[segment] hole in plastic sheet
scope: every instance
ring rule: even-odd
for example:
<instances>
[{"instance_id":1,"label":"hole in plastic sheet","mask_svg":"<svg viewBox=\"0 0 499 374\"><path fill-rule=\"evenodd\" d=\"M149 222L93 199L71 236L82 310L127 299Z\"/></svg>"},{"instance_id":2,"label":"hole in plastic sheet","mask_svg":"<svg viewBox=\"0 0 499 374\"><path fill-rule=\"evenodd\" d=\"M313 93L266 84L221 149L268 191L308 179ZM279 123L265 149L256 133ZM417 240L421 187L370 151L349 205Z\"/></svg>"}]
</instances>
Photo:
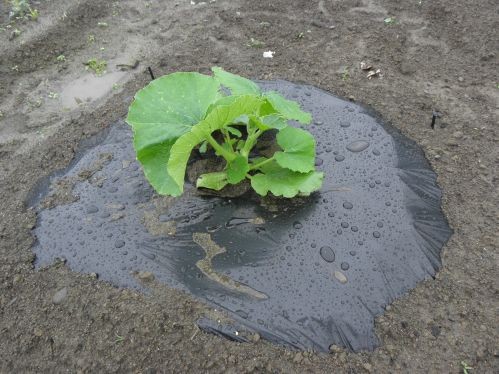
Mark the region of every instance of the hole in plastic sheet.
<instances>
[{"instance_id":1,"label":"hole in plastic sheet","mask_svg":"<svg viewBox=\"0 0 499 374\"><path fill-rule=\"evenodd\" d=\"M51 263L58 257L65 257L70 268L78 272L98 273L101 278L119 286L141 288L130 271L152 271L160 282L183 290L227 312L237 325L258 333L265 339L293 347L326 351L332 343L352 350L373 349L378 343L374 331L374 317L383 312L385 306L436 272L440 265L440 250L452 233L440 209L441 192L436 183L436 177L418 146L362 107L336 97L317 88L282 81L260 82L263 89L279 91L289 98L300 102L305 109L313 114L314 122L308 127L317 139L317 169L326 172L322 190L309 197L263 204L256 198L228 199L198 196L192 187L180 198L156 197L135 160L129 128L123 123L114 125L102 137L99 144L93 143L63 172L52 177L52 182L62 177L74 180L73 193L79 197L77 201L47 209L38 208L38 224L34 231L38 241L34 247L38 266ZM33 195L38 202L50 193L46 182ZM98 168L92 167L102 154L111 154ZM231 331L220 327L220 335L229 336ZM215 331L218 324L202 323Z\"/></svg>"}]
</instances>

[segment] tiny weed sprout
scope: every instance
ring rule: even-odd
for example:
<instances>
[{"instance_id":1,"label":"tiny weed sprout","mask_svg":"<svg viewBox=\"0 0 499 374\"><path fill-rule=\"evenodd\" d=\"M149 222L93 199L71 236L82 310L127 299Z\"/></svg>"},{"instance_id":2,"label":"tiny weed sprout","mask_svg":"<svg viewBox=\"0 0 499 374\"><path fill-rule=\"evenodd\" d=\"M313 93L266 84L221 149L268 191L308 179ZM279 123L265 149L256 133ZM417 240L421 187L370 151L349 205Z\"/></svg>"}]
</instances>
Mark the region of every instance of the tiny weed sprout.
<instances>
[{"instance_id":1,"label":"tiny weed sprout","mask_svg":"<svg viewBox=\"0 0 499 374\"><path fill-rule=\"evenodd\" d=\"M107 67L107 63L106 61L102 61L95 59L91 59L84 63L86 66L87 71L88 69L92 70L95 74L99 76L105 74L106 72Z\"/></svg>"},{"instance_id":2,"label":"tiny weed sprout","mask_svg":"<svg viewBox=\"0 0 499 374\"><path fill-rule=\"evenodd\" d=\"M191 72L178 72L158 78L139 91L129 109L127 121L134 131L134 147L147 179L159 194L177 196L183 193L186 170L191 153L195 150L204 157L219 157L221 167L216 170L208 170L197 179L196 186L217 191L229 185L239 184L248 178L252 187L259 195L266 196L269 192L274 195L289 198L299 195L308 195L322 187L323 173L315 171L315 140L310 133L302 129L291 126L288 121L293 120L303 124L310 124L311 115L301 110L298 103L286 99L277 92L262 92L256 83L214 66L212 76ZM258 141L262 134L273 131L277 145L262 148Z\"/></svg>"}]
</instances>

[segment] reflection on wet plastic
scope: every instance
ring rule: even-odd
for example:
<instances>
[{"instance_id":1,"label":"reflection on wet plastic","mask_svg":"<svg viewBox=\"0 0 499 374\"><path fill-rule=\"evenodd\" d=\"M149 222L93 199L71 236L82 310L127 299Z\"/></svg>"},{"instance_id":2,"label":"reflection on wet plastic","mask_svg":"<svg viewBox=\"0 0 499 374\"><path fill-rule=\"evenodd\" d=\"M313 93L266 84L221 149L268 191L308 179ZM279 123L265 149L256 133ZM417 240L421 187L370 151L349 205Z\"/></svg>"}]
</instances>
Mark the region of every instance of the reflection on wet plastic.
<instances>
[{"instance_id":1,"label":"reflection on wet plastic","mask_svg":"<svg viewBox=\"0 0 499 374\"><path fill-rule=\"evenodd\" d=\"M433 276L440 265L440 251L451 232L440 209L440 194L435 175L417 146L358 105L342 100L316 88L278 81L260 83L264 89L276 90L300 102L315 118L309 129L317 139L317 169L326 173L322 191L307 198L274 201L264 204L254 195L231 199L198 196L192 186L187 186L185 195L178 199L156 196L145 180L133 153L130 130L123 124L114 125L98 145L87 150L64 174L67 179L82 174L103 153L112 153L112 159L86 179L78 178L73 191L80 199L74 203L38 211L38 225L34 231L38 241L34 248L38 266L53 262L56 257L64 257L74 271L98 273L101 278L119 286L140 287L129 272L142 270L153 272L159 281L181 289L229 313L235 322L271 341L299 348L310 348L326 351L332 343L354 350L373 349L377 344L374 328L374 317L383 312L385 306L426 278ZM229 331L220 325L220 334L228 337ZM210 330L217 329L217 324L204 323Z\"/></svg>"}]
</instances>

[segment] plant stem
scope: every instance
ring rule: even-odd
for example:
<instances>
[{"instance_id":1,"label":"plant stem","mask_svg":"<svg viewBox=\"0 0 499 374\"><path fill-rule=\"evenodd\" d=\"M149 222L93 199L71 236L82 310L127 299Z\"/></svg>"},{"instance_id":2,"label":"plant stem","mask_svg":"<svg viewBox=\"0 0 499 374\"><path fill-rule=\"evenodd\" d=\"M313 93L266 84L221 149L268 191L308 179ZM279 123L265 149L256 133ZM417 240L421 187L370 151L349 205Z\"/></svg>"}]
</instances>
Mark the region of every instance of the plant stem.
<instances>
[{"instance_id":1,"label":"plant stem","mask_svg":"<svg viewBox=\"0 0 499 374\"><path fill-rule=\"evenodd\" d=\"M256 164L250 166L250 170L254 170L259 168L264 165L274 160L274 157L270 157L272 158L267 159Z\"/></svg>"},{"instance_id":2,"label":"plant stem","mask_svg":"<svg viewBox=\"0 0 499 374\"><path fill-rule=\"evenodd\" d=\"M226 129L221 129L222 132L224 136L226 144L230 147L231 151L234 152L233 145L232 147L230 135Z\"/></svg>"},{"instance_id":3,"label":"plant stem","mask_svg":"<svg viewBox=\"0 0 499 374\"><path fill-rule=\"evenodd\" d=\"M233 161L236 157L234 153L227 150L217 143L217 141L213 138L211 134L207 136L207 139L210 144L218 154L222 156L227 162L229 162Z\"/></svg>"},{"instance_id":4,"label":"plant stem","mask_svg":"<svg viewBox=\"0 0 499 374\"><path fill-rule=\"evenodd\" d=\"M251 128L248 134L248 136L243 148L242 148L240 152L243 156L247 158L248 157L251 150L256 143L258 137L264 132L254 128Z\"/></svg>"}]
</instances>

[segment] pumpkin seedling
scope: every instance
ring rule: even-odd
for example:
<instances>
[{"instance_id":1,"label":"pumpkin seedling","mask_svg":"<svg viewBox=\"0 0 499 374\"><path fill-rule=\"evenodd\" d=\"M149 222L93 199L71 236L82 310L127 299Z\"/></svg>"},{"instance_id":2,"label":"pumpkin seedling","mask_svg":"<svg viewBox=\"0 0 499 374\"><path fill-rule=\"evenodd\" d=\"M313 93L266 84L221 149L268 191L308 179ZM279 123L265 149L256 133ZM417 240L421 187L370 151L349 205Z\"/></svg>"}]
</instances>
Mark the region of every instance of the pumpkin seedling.
<instances>
[{"instance_id":1,"label":"pumpkin seedling","mask_svg":"<svg viewBox=\"0 0 499 374\"><path fill-rule=\"evenodd\" d=\"M311 115L301 110L298 103L288 100L276 92L262 92L258 84L214 66L212 76L191 72L178 72L158 78L139 91L129 109L127 121L134 131L134 147L147 179L159 194L178 196L183 193L186 168L192 152L197 147L204 155L209 147L223 164L223 170L202 174L197 180L196 187L220 190L226 186L238 184L247 179L258 194L264 196L269 193L289 198L299 195L308 195L321 187L324 174L315 170L315 140L309 132L292 126L287 122L292 120L305 124L311 123ZM256 152L255 148L261 135L269 131L277 132L275 138L280 150L265 156Z\"/></svg>"}]
</instances>

